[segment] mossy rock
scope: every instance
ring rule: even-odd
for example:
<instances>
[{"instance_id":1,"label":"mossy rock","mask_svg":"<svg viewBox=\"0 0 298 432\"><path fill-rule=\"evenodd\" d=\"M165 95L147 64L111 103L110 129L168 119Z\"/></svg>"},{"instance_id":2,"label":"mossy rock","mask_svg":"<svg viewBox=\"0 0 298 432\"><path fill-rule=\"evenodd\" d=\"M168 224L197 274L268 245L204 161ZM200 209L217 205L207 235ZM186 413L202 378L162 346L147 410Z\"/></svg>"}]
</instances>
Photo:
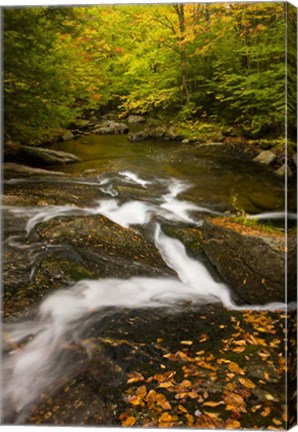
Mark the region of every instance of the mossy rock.
<instances>
[{"instance_id":1,"label":"mossy rock","mask_svg":"<svg viewBox=\"0 0 298 432\"><path fill-rule=\"evenodd\" d=\"M285 271L286 249L284 233L261 228L252 227L236 222L229 218L206 218L203 228L204 236L204 249L207 256L226 282L240 295L244 302L255 304L264 304L276 301L285 302ZM290 236L288 240L288 301L294 300L296 289L296 236Z\"/></svg>"}]
</instances>

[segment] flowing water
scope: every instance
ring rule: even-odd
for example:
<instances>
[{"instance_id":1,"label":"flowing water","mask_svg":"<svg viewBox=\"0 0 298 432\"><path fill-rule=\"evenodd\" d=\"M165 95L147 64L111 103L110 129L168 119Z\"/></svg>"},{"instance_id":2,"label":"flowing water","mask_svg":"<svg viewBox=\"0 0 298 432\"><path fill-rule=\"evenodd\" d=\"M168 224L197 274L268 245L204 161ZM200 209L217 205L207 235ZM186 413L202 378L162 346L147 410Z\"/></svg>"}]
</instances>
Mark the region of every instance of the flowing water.
<instances>
[{"instance_id":1,"label":"flowing water","mask_svg":"<svg viewBox=\"0 0 298 432\"><path fill-rule=\"evenodd\" d=\"M195 151L172 142L161 142L129 143L125 137L104 137L92 136L55 146L81 156L81 162L65 166L65 179L8 179L5 187L29 188L37 184L46 186L47 182L61 190L68 185L83 185L94 189L94 198L87 204L5 206L3 210L9 233L5 239L6 244L12 249L30 252L30 278L34 276L35 266L44 248L52 246L43 242L29 243L28 239L40 224L59 218L74 218L101 215L124 228L143 233L150 232L151 239L166 266L174 271L173 276L118 278L112 274L107 278L80 280L76 283L54 292L44 299L30 319L4 324L5 338L3 364L3 394L4 418L19 422L23 422L29 408L42 392L49 389L56 391L67 371L71 374L72 355L62 355L65 344L78 343L89 336L83 333L84 323L93 314L98 325L120 310L149 309L163 308L173 312L183 304L193 304L197 305L219 303L229 310L245 310L246 306L236 306L230 288L221 281L215 280L203 262L190 256L184 244L180 241L165 234L161 226L165 223L175 226L191 226L199 230L205 214L226 216L238 209L246 210L252 218L284 220L284 194L282 182L266 170L234 155L227 154L222 146L211 146L207 151L199 148ZM280 303L261 306L248 306L255 309L282 310L286 306ZM92 347L84 346L87 355L92 358ZM14 231L9 229L9 223L14 224ZM68 247L62 244L54 247Z\"/></svg>"}]
</instances>

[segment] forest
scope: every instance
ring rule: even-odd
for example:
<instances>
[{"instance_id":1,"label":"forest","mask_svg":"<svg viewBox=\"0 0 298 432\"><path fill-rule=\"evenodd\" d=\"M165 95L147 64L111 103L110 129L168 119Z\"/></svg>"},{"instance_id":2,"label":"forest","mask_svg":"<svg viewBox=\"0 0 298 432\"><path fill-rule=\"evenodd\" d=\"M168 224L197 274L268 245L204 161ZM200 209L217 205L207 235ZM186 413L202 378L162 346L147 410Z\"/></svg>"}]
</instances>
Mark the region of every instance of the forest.
<instances>
[{"instance_id":1,"label":"forest","mask_svg":"<svg viewBox=\"0 0 298 432\"><path fill-rule=\"evenodd\" d=\"M103 113L115 108L123 116L132 113L146 114L160 118L164 122L174 124L181 130L186 130L191 138L198 132L207 132L212 129L243 136L247 139L261 139L269 141L269 145L283 146L285 115L285 70L286 3L243 3L208 3L112 6L4 8L4 114L5 136L22 143L38 144L54 137L59 131L84 114L94 111ZM295 110L295 46L289 45L288 82L292 87L293 100L288 100L290 116ZM294 116L290 121L289 134L295 139ZM289 26L288 37L295 39L294 27Z\"/></svg>"},{"instance_id":2,"label":"forest","mask_svg":"<svg viewBox=\"0 0 298 432\"><path fill-rule=\"evenodd\" d=\"M296 46L297 10L286 2L192 3L3 8L4 125L2 210L2 329L0 423L11 425L44 425L255 430L286 430L297 424L296 396L297 380L296 356L297 348L297 253Z\"/></svg>"}]
</instances>

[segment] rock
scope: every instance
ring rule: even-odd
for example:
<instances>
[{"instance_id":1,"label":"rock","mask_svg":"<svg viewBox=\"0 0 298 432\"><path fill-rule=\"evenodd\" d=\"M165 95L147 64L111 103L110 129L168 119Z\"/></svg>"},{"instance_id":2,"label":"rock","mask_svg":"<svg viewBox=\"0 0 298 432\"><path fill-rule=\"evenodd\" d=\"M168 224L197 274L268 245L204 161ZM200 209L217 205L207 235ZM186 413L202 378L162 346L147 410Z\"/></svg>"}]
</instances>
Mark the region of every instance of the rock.
<instances>
[{"instance_id":1,"label":"rock","mask_svg":"<svg viewBox=\"0 0 298 432\"><path fill-rule=\"evenodd\" d=\"M296 167L297 165L297 153L295 153L292 158L294 163L295 163Z\"/></svg>"},{"instance_id":2,"label":"rock","mask_svg":"<svg viewBox=\"0 0 298 432\"><path fill-rule=\"evenodd\" d=\"M129 129L127 125L123 123L118 123L111 120L107 121L106 121L99 125L100 127L95 128L92 133L104 135L107 134L121 134L128 133Z\"/></svg>"},{"instance_id":3,"label":"rock","mask_svg":"<svg viewBox=\"0 0 298 432\"><path fill-rule=\"evenodd\" d=\"M55 171L51 171L44 169L30 167L26 165L19 164L10 162L6 163L4 163L2 167L4 174L5 177L11 177L11 175L19 174L24 176L59 176L64 175L64 173Z\"/></svg>"},{"instance_id":4,"label":"rock","mask_svg":"<svg viewBox=\"0 0 298 432\"><path fill-rule=\"evenodd\" d=\"M274 153L268 150L267 151L263 151L252 160L266 165L269 165L275 161L277 157Z\"/></svg>"},{"instance_id":5,"label":"rock","mask_svg":"<svg viewBox=\"0 0 298 432\"><path fill-rule=\"evenodd\" d=\"M203 228L204 250L207 256L226 282L240 295L244 302L254 304L264 304L276 301L285 302L285 238L283 233L273 233L242 225L222 218L206 219ZM296 286L295 270L296 256L296 236L288 236L288 286L289 302L295 298Z\"/></svg>"},{"instance_id":6,"label":"rock","mask_svg":"<svg viewBox=\"0 0 298 432\"><path fill-rule=\"evenodd\" d=\"M143 123L147 120L146 119L144 116L138 115L130 115L127 120L128 122L128 123L132 124Z\"/></svg>"},{"instance_id":7,"label":"rock","mask_svg":"<svg viewBox=\"0 0 298 432\"><path fill-rule=\"evenodd\" d=\"M80 129L80 128L84 128L88 126L90 124L89 120L79 119L78 119L75 124L76 127Z\"/></svg>"},{"instance_id":8,"label":"rock","mask_svg":"<svg viewBox=\"0 0 298 432\"><path fill-rule=\"evenodd\" d=\"M66 133L62 136L62 140L65 141L71 140L75 138L74 134L70 131L66 131Z\"/></svg>"},{"instance_id":9,"label":"rock","mask_svg":"<svg viewBox=\"0 0 298 432\"><path fill-rule=\"evenodd\" d=\"M146 140L150 138L150 136L144 131L138 131L140 132L133 133L129 133L127 139L133 142L138 142Z\"/></svg>"},{"instance_id":10,"label":"rock","mask_svg":"<svg viewBox=\"0 0 298 432\"><path fill-rule=\"evenodd\" d=\"M98 122L99 119L94 115L92 115L89 120L91 122Z\"/></svg>"},{"instance_id":11,"label":"rock","mask_svg":"<svg viewBox=\"0 0 298 432\"><path fill-rule=\"evenodd\" d=\"M50 165L63 164L77 162L81 160L78 157L70 153L40 147L26 146L20 146L20 152L23 157L33 164Z\"/></svg>"},{"instance_id":12,"label":"rock","mask_svg":"<svg viewBox=\"0 0 298 432\"><path fill-rule=\"evenodd\" d=\"M190 141L188 139L184 139L180 142L183 144L189 144Z\"/></svg>"},{"instance_id":13,"label":"rock","mask_svg":"<svg viewBox=\"0 0 298 432\"><path fill-rule=\"evenodd\" d=\"M291 169L289 168L291 167L287 167L286 164L283 164L279 169L275 171L276 174L281 177L285 177L287 173L288 178L289 177L293 176L293 173Z\"/></svg>"},{"instance_id":14,"label":"rock","mask_svg":"<svg viewBox=\"0 0 298 432\"><path fill-rule=\"evenodd\" d=\"M166 139L172 140L176 140L178 137L178 136L174 131L173 129L170 129L166 131L164 137Z\"/></svg>"},{"instance_id":15,"label":"rock","mask_svg":"<svg viewBox=\"0 0 298 432\"><path fill-rule=\"evenodd\" d=\"M137 132L128 134L128 139L133 142L137 142L152 139L166 138L166 133L165 129L161 127L151 129L147 128L142 131Z\"/></svg>"}]
</instances>

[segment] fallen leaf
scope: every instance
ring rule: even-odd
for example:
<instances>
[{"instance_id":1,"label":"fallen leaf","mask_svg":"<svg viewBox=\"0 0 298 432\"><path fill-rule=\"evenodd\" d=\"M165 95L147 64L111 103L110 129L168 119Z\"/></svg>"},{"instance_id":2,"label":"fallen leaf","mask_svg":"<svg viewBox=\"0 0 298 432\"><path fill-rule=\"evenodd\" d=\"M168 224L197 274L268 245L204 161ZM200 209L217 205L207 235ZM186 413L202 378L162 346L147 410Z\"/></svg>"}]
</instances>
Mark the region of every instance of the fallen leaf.
<instances>
[{"instance_id":1,"label":"fallen leaf","mask_svg":"<svg viewBox=\"0 0 298 432\"><path fill-rule=\"evenodd\" d=\"M170 422L174 422L178 420L178 417L174 415L172 415L167 412L164 413L159 417L158 422L160 423L164 423L164 422L168 423Z\"/></svg>"},{"instance_id":2,"label":"fallen leaf","mask_svg":"<svg viewBox=\"0 0 298 432\"><path fill-rule=\"evenodd\" d=\"M225 424L227 429L239 429L241 426L240 422L234 419L228 419Z\"/></svg>"},{"instance_id":3,"label":"fallen leaf","mask_svg":"<svg viewBox=\"0 0 298 432\"><path fill-rule=\"evenodd\" d=\"M193 425L195 421L194 417L190 414L185 414L185 419L186 417L189 426L192 426Z\"/></svg>"},{"instance_id":4,"label":"fallen leaf","mask_svg":"<svg viewBox=\"0 0 298 432\"><path fill-rule=\"evenodd\" d=\"M264 417L266 417L270 414L271 410L269 407L265 407L265 409L261 412L261 416Z\"/></svg>"},{"instance_id":5,"label":"fallen leaf","mask_svg":"<svg viewBox=\"0 0 298 432\"><path fill-rule=\"evenodd\" d=\"M140 387L139 387L136 392L136 395L141 398L144 398L145 397L147 393L147 389L145 385L144 385Z\"/></svg>"},{"instance_id":6,"label":"fallen leaf","mask_svg":"<svg viewBox=\"0 0 298 432\"><path fill-rule=\"evenodd\" d=\"M136 418L133 416L129 416L127 417L121 421L121 425L125 427L133 426L136 422Z\"/></svg>"},{"instance_id":7,"label":"fallen leaf","mask_svg":"<svg viewBox=\"0 0 298 432\"><path fill-rule=\"evenodd\" d=\"M182 340L184 341L180 341L180 345L181 344L189 346L193 344L193 341L187 340Z\"/></svg>"},{"instance_id":8,"label":"fallen leaf","mask_svg":"<svg viewBox=\"0 0 298 432\"><path fill-rule=\"evenodd\" d=\"M207 401L203 403L203 406L215 407L221 405L225 403L222 401L217 402L213 401Z\"/></svg>"},{"instance_id":9,"label":"fallen leaf","mask_svg":"<svg viewBox=\"0 0 298 432\"><path fill-rule=\"evenodd\" d=\"M135 406L141 405L139 406L144 406L144 403L140 397L133 395L135 396L130 396L127 398L128 402Z\"/></svg>"},{"instance_id":10,"label":"fallen leaf","mask_svg":"<svg viewBox=\"0 0 298 432\"><path fill-rule=\"evenodd\" d=\"M272 420L275 425L279 426L283 423L281 421L275 418Z\"/></svg>"},{"instance_id":11,"label":"fallen leaf","mask_svg":"<svg viewBox=\"0 0 298 432\"><path fill-rule=\"evenodd\" d=\"M255 388L255 385L250 379L246 378L240 378L238 379L241 384L247 388L251 389Z\"/></svg>"},{"instance_id":12,"label":"fallen leaf","mask_svg":"<svg viewBox=\"0 0 298 432\"><path fill-rule=\"evenodd\" d=\"M188 411L183 405L179 404L178 407L179 410L185 413L188 413Z\"/></svg>"},{"instance_id":13,"label":"fallen leaf","mask_svg":"<svg viewBox=\"0 0 298 432\"><path fill-rule=\"evenodd\" d=\"M127 374L128 378L127 383L134 383L140 381L144 381L144 379L143 375L137 372L134 372Z\"/></svg>"}]
</instances>

